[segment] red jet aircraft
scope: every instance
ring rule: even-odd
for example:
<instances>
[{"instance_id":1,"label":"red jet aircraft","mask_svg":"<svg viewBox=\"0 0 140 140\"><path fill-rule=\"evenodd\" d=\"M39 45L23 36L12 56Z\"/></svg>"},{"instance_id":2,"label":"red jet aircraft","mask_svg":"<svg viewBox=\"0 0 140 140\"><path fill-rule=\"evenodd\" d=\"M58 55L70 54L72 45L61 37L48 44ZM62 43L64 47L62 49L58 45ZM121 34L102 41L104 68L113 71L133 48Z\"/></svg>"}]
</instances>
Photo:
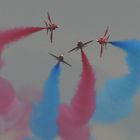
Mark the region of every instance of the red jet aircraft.
<instances>
[{"instance_id":1,"label":"red jet aircraft","mask_svg":"<svg viewBox=\"0 0 140 140\"><path fill-rule=\"evenodd\" d=\"M87 43L88 44L94 41L95 40L91 40L87 42L78 41L77 44L77 46L71 50L69 51L68 52L68 53L74 51L76 51L80 49L82 50L84 47L87 47Z\"/></svg>"},{"instance_id":2,"label":"red jet aircraft","mask_svg":"<svg viewBox=\"0 0 140 140\"><path fill-rule=\"evenodd\" d=\"M53 32L55 29L61 27L59 25L52 23L52 22L49 12L47 12L48 19L48 23L47 21L44 21L46 26L47 34L48 35L49 30L50 32L50 38L52 44L53 41Z\"/></svg>"},{"instance_id":3,"label":"red jet aircraft","mask_svg":"<svg viewBox=\"0 0 140 140\"><path fill-rule=\"evenodd\" d=\"M110 36L110 34L107 36L109 28L109 26L108 26L103 36L104 37L102 37L98 39L95 40L101 45L100 56L101 57L102 57L103 51L103 47L106 47L108 45L106 44L110 42L108 40Z\"/></svg>"},{"instance_id":4,"label":"red jet aircraft","mask_svg":"<svg viewBox=\"0 0 140 140\"><path fill-rule=\"evenodd\" d=\"M62 62L63 63L71 67L71 65L65 61L64 60L63 54L62 54L59 56L57 56L51 53L49 53L50 55L54 57L54 58L58 60L58 63Z\"/></svg>"}]
</instances>

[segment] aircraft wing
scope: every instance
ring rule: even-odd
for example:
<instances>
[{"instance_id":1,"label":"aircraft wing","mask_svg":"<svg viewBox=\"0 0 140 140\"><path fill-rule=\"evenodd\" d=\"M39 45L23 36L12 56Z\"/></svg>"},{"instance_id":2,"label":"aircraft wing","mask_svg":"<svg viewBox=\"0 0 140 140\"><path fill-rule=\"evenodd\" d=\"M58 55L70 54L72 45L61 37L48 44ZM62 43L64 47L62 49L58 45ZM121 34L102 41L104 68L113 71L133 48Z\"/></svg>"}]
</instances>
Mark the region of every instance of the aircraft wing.
<instances>
[{"instance_id":1,"label":"aircraft wing","mask_svg":"<svg viewBox=\"0 0 140 140\"><path fill-rule=\"evenodd\" d=\"M63 60L62 62L67 65L71 67L73 65L71 65L65 61Z\"/></svg>"},{"instance_id":2,"label":"aircraft wing","mask_svg":"<svg viewBox=\"0 0 140 140\"><path fill-rule=\"evenodd\" d=\"M48 25L47 21L44 20L44 22L46 26L47 28L48 26Z\"/></svg>"},{"instance_id":3,"label":"aircraft wing","mask_svg":"<svg viewBox=\"0 0 140 140\"><path fill-rule=\"evenodd\" d=\"M47 32L46 32L48 36L48 30L49 32L48 28L48 24L47 21L44 20L44 24L45 22Z\"/></svg>"},{"instance_id":4,"label":"aircraft wing","mask_svg":"<svg viewBox=\"0 0 140 140\"><path fill-rule=\"evenodd\" d=\"M107 38L107 41L109 39L110 35L110 33Z\"/></svg>"},{"instance_id":5,"label":"aircraft wing","mask_svg":"<svg viewBox=\"0 0 140 140\"><path fill-rule=\"evenodd\" d=\"M49 54L58 60L58 57L55 55L51 53L49 53Z\"/></svg>"},{"instance_id":6,"label":"aircraft wing","mask_svg":"<svg viewBox=\"0 0 140 140\"><path fill-rule=\"evenodd\" d=\"M95 40L91 40L89 41L84 43L84 45L86 45L94 41Z\"/></svg>"},{"instance_id":7,"label":"aircraft wing","mask_svg":"<svg viewBox=\"0 0 140 140\"><path fill-rule=\"evenodd\" d=\"M109 26L107 26L106 30L103 37L105 37L107 35L109 28Z\"/></svg>"},{"instance_id":8,"label":"aircraft wing","mask_svg":"<svg viewBox=\"0 0 140 140\"><path fill-rule=\"evenodd\" d=\"M50 36L51 44L53 41L53 30L51 30Z\"/></svg>"},{"instance_id":9,"label":"aircraft wing","mask_svg":"<svg viewBox=\"0 0 140 140\"><path fill-rule=\"evenodd\" d=\"M51 18L49 12L47 12L49 22L52 24Z\"/></svg>"},{"instance_id":10,"label":"aircraft wing","mask_svg":"<svg viewBox=\"0 0 140 140\"><path fill-rule=\"evenodd\" d=\"M67 52L69 53L73 51L78 49L78 47L76 47L71 50Z\"/></svg>"},{"instance_id":11,"label":"aircraft wing","mask_svg":"<svg viewBox=\"0 0 140 140\"><path fill-rule=\"evenodd\" d=\"M102 57L103 51L103 45L101 43L100 55L100 57Z\"/></svg>"}]
</instances>

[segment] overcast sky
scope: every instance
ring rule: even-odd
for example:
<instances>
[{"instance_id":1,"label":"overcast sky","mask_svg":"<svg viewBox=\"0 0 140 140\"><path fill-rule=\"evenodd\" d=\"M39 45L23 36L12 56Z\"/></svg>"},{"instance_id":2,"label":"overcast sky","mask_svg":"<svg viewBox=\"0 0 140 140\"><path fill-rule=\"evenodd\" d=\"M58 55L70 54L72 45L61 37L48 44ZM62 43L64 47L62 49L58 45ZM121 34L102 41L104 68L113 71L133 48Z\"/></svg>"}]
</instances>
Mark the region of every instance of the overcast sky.
<instances>
[{"instance_id":1,"label":"overcast sky","mask_svg":"<svg viewBox=\"0 0 140 140\"><path fill-rule=\"evenodd\" d=\"M60 28L55 31L54 36L54 44L50 43L49 39L44 31L39 32L15 44L10 45L4 52L2 57L7 65L1 70L1 74L12 82L13 85L17 90L27 85L30 85L42 88L44 81L47 77L52 67L56 62L53 58L48 55L48 51L57 54L64 53L65 59L67 61L72 65L72 68L62 65L61 84L61 96L62 102L69 102L74 93L77 82L79 80L79 76L81 72L81 68L80 53L76 52L70 55L66 53L67 51L75 46L78 40L87 41L101 36L104 32L107 26L109 25L111 34L110 40L120 40L132 38L140 38L140 0L0 0L0 29L23 26L44 26L43 20L47 17L47 12L49 10L53 21L59 24ZM90 47L85 49L85 51L91 63L95 68L97 76L97 88L100 88L103 83L107 78L115 77L127 73L127 67L124 58L124 53L120 50L112 47L108 44L108 49L104 52L102 60L99 57L99 48L97 43L95 42ZM140 107L140 96L137 95L135 111L129 118L116 124L110 125L98 125L94 126L92 131L97 140L139 140L140 134ZM0 140L12 140L4 137L6 136L1 136Z\"/></svg>"}]
</instances>

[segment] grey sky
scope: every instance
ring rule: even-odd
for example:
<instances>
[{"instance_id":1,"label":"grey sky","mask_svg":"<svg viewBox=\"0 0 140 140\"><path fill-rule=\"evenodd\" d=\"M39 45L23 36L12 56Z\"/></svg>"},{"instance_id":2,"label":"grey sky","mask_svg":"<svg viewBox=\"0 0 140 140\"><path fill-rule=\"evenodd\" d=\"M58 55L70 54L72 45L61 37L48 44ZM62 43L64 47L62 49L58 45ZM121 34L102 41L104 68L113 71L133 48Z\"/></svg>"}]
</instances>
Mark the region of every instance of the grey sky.
<instances>
[{"instance_id":1,"label":"grey sky","mask_svg":"<svg viewBox=\"0 0 140 140\"><path fill-rule=\"evenodd\" d=\"M0 29L19 26L44 26L43 20L47 17L46 12L49 10L53 21L60 24L60 28L54 34L54 44L50 43L49 39L44 31L39 32L15 44L9 45L10 47L4 51L3 56L2 56L6 64L5 68L1 70L1 74L11 81L17 90L23 86L30 85L36 86L42 88L44 81L47 77L51 68L56 62L53 58L48 55L48 51L57 54L64 53L66 60L72 64L72 69L62 65L61 86L61 97L63 102L68 102L74 93L77 81L78 81L81 70L80 54L76 52L70 55L65 53L76 45L77 40L87 41L91 39L95 39L101 35L102 35L108 25L110 26L111 37L109 38L112 40L135 38L140 38L140 7L139 9L140 1L138 0L69 0L0 0ZM97 43L93 43L91 47L84 49L92 65L95 67L97 76L97 87L99 88L103 84L104 80L113 76L118 76L127 72L127 68L124 59L124 53L120 50L116 48L111 48L108 44L108 49L104 52L102 60L99 57L99 50ZM100 125L94 127L94 132L98 140L138 140L140 135L140 126L136 124L139 122L140 114L140 103L138 103L140 96L137 96L136 109L130 118L117 124L104 126ZM1 135L0 140L4 139ZM9 140L11 139L5 138L5 139Z\"/></svg>"}]
</instances>

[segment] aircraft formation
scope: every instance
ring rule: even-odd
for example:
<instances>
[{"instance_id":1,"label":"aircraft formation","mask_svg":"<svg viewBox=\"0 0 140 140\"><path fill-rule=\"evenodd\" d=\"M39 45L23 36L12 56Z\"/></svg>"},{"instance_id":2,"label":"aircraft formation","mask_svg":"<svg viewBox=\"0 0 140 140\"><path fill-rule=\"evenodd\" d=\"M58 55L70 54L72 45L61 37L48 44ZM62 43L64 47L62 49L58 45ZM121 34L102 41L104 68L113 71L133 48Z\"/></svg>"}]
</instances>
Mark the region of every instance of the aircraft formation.
<instances>
[{"instance_id":1,"label":"aircraft formation","mask_svg":"<svg viewBox=\"0 0 140 140\"><path fill-rule=\"evenodd\" d=\"M90 118L95 122L107 123L111 123L126 118L130 113L133 107L132 100L140 84L139 73L140 68L139 63L140 58L138 57L140 52L140 41L136 40L120 41L110 41L109 39L110 35L109 31L109 27L108 25L105 31L102 36L96 39L92 39L85 41L80 40L75 43L75 47L67 51L70 55L71 53L79 50L81 51L82 69L76 92L71 101L71 104L61 104L59 94L60 96L60 90L59 85L60 81L59 79L61 72L59 64L61 63L71 67L71 64L64 60L64 54L56 55L49 52L48 54L57 60L57 62L52 69L49 76L44 85L42 100L38 100L38 104L30 102L24 109L22 103L20 107L18 99L13 91L13 88L9 88L11 92L6 92L8 88L3 86L6 82L4 78L0 77L0 82L2 86L0 86L0 94L1 98L0 105L0 117L4 119L0 122L5 125L0 125L0 133L8 130L12 128L16 125L18 130L22 129L22 132L25 131L23 138L24 140L32 140L32 138L28 137L24 139L25 136L28 136L28 127L37 139L43 139L52 140L54 137L59 136L66 140L89 140L90 134L90 130L88 126ZM131 72L119 78L109 80L108 84L105 86L103 86L102 95L96 91L96 74L93 67L89 62L83 50L84 48L89 47L90 44L96 42L98 43L100 50L99 58L103 56L103 52L109 43L110 44L125 50L128 55L126 61ZM42 27L23 27L11 29L6 30L1 32L0 37L1 38L0 45L0 53L2 54L3 49L10 43L15 42L36 32L43 30L45 30L49 39L52 44L53 42L53 34L56 29L61 27L54 22L53 23L49 12L47 12L47 20L44 21L46 26ZM4 62L0 56L0 68L4 67ZM18 134L16 140L21 138L23 134ZM33 92L38 93L35 88L35 91L22 91L27 92ZM17 125L17 121L19 122L18 127ZM5 92L6 95L2 94ZM14 131L17 133L19 131ZM24 114L22 117L22 113ZM25 124L24 126L21 124Z\"/></svg>"},{"instance_id":2,"label":"aircraft formation","mask_svg":"<svg viewBox=\"0 0 140 140\"><path fill-rule=\"evenodd\" d=\"M88 47L88 45L94 41L98 42L100 46L100 57L102 57L104 48L106 48L108 43L109 43L109 40L110 34L108 34L109 30L109 26L108 25L103 36L96 39L97 40L92 40L84 42L83 42L79 40L77 43L76 47L75 47L67 52L69 53L74 51L83 50L83 48ZM49 31L50 33L50 40L52 44L53 42L53 31L60 27L60 26L52 22L50 15L49 11L48 13L47 11L47 17L48 21L46 20L44 21L46 26L47 36ZM63 54L62 54L58 56L51 53L48 53L56 59L58 60L58 63L62 63L61 62L71 67L72 65L68 63L64 60L64 58Z\"/></svg>"}]
</instances>

